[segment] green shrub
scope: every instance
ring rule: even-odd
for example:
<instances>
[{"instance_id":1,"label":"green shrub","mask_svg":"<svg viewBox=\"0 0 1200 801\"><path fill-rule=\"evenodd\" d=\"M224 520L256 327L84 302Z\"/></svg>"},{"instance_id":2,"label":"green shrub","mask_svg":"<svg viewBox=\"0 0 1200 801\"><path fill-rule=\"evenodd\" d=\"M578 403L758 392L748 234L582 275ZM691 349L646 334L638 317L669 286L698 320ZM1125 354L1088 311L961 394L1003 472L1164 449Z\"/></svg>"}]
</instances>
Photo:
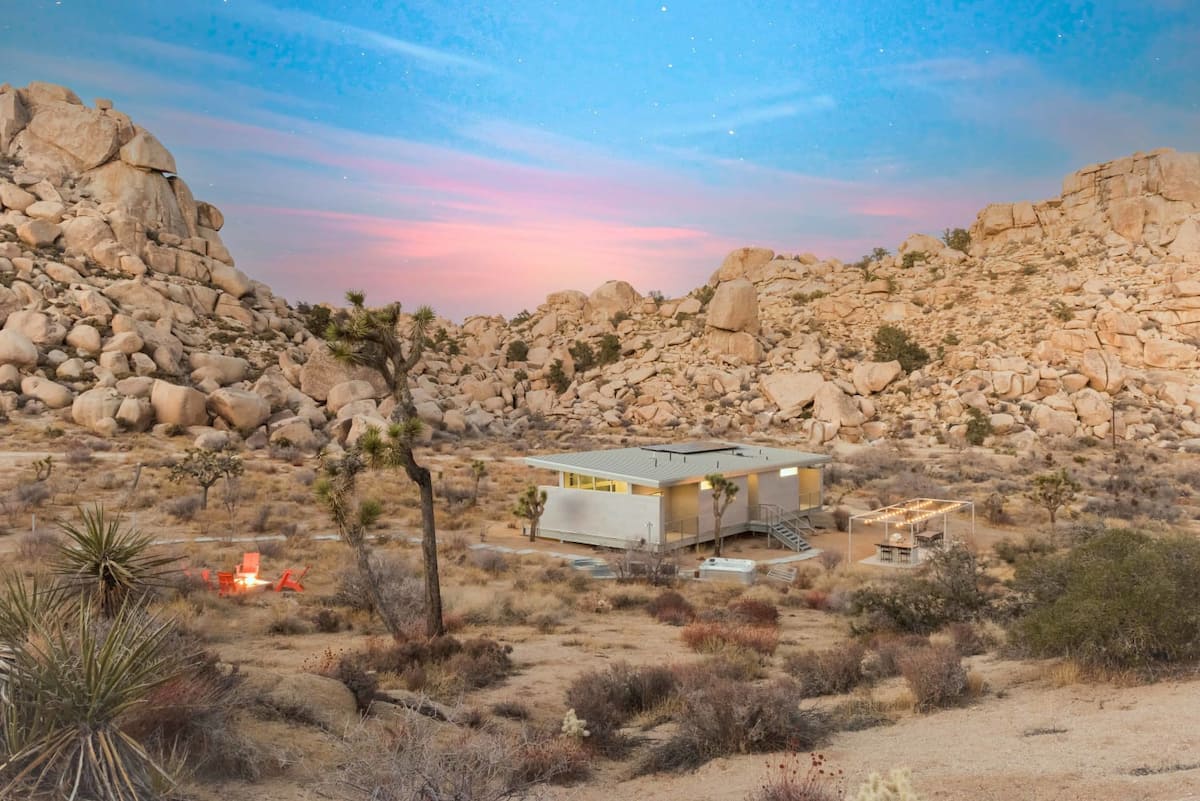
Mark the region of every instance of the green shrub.
<instances>
[{"instance_id":1,"label":"green shrub","mask_svg":"<svg viewBox=\"0 0 1200 801\"><path fill-rule=\"evenodd\" d=\"M506 359L510 362L522 362L526 360L529 349L528 345L525 341L518 339L509 343L506 349Z\"/></svg>"},{"instance_id":2,"label":"green shrub","mask_svg":"<svg viewBox=\"0 0 1200 801\"><path fill-rule=\"evenodd\" d=\"M823 651L807 651L790 654L784 657L783 669L798 681L802 696L807 697L847 693L864 680L862 664L866 649L854 641Z\"/></svg>"},{"instance_id":3,"label":"green shrub","mask_svg":"<svg viewBox=\"0 0 1200 801\"><path fill-rule=\"evenodd\" d=\"M576 371L580 372L584 372L596 365L596 357L594 352L589 344L580 340L575 340L574 344L570 346L568 350L575 364Z\"/></svg>"},{"instance_id":4,"label":"green shrub","mask_svg":"<svg viewBox=\"0 0 1200 801\"><path fill-rule=\"evenodd\" d=\"M963 696L967 688L967 673L961 662L961 657L955 646L947 644L914 648L900 654L897 660L899 669L914 697L917 711L927 711L956 704Z\"/></svg>"},{"instance_id":5,"label":"green shrub","mask_svg":"<svg viewBox=\"0 0 1200 801\"><path fill-rule=\"evenodd\" d=\"M563 369L563 363L561 359L556 359L551 365L547 377L547 379L551 386L557 393L561 394L566 391L570 384L570 380L566 375Z\"/></svg>"},{"instance_id":6,"label":"green shrub","mask_svg":"<svg viewBox=\"0 0 1200 801\"><path fill-rule=\"evenodd\" d=\"M965 436L968 443L974 446L981 446L993 432L990 418L978 409L971 406L968 410L968 419Z\"/></svg>"},{"instance_id":7,"label":"green shrub","mask_svg":"<svg viewBox=\"0 0 1200 801\"><path fill-rule=\"evenodd\" d=\"M612 744L616 739L617 730L635 715L652 709L670 697L677 689L677 679L670 669L662 666L635 667L620 661L604 671L586 673L576 678L566 690L566 703L586 724L593 741L602 745Z\"/></svg>"},{"instance_id":8,"label":"green shrub","mask_svg":"<svg viewBox=\"0 0 1200 801\"><path fill-rule=\"evenodd\" d=\"M916 264L928 261L928 254L923 251L909 251L902 257L902 267L906 269L912 269Z\"/></svg>"},{"instance_id":9,"label":"green shrub","mask_svg":"<svg viewBox=\"0 0 1200 801\"><path fill-rule=\"evenodd\" d=\"M962 228L946 228L943 233L942 240L946 246L964 253L969 250L971 243L971 237L968 231Z\"/></svg>"},{"instance_id":10,"label":"green shrub","mask_svg":"<svg viewBox=\"0 0 1200 801\"><path fill-rule=\"evenodd\" d=\"M879 362L898 361L907 373L918 369L928 363L930 359L929 354L904 330L892 325L882 325L876 332L873 339L875 348L874 359Z\"/></svg>"},{"instance_id":11,"label":"green shrub","mask_svg":"<svg viewBox=\"0 0 1200 801\"><path fill-rule=\"evenodd\" d=\"M597 357L597 362L600 366L614 363L620 360L621 356L621 344L619 339L615 334L607 333L602 336Z\"/></svg>"},{"instance_id":12,"label":"green shrub","mask_svg":"<svg viewBox=\"0 0 1200 801\"><path fill-rule=\"evenodd\" d=\"M1035 655L1069 657L1087 666L1108 669L1147 669L1200 659L1200 548L1200 542L1182 535L1155 539L1141 533L1119 529L1097 536L1067 553L1019 562L1014 586L1026 596L1030 610L1013 628L1017 641Z\"/></svg>"},{"instance_id":13,"label":"green shrub","mask_svg":"<svg viewBox=\"0 0 1200 801\"><path fill-rule=\"evenodd\" d=\"M702 308L705 308L711 300L715 293L715 288L709 285L705 285L695 290L691 293L696 299L700 301Z\"/></svg>"},{"instance_id":14,"label":"green shrub","mask_svg":"<svg viewBox=\"0 0 1200 801\"><path fill-rule=\"evenodd\" d=\"M862 616L860 627L870 631L891 631L927 634L953 622L964 622L976 619L987 610L989 602L981 587L983 572L974 554L964 546L957 544L935 553L925 564L920 574L907 576L886 584L868 586L855 593L851 601L851 611Z\"/></svg>"}]
</instances>

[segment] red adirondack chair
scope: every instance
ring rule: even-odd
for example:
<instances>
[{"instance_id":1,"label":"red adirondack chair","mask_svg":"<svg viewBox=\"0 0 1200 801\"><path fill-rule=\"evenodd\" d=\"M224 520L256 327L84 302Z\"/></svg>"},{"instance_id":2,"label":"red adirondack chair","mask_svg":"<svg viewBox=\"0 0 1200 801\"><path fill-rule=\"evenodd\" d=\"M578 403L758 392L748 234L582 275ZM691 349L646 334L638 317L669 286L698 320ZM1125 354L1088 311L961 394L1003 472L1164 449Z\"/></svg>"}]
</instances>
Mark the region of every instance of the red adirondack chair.
<instances>
[{"instance_id":1,"label":"red adirondack chair","mask_svg":"<svg viewBox=\"0 0 1200 801\"><path fill-rule=\"evenodd\" d=\"M304 591L302 580L309 571L310 566L306 566L302 572L295 576L292 569L286 569L274 586L275 592L289 591L300 592Z\"/></svg>"}]
</instances>

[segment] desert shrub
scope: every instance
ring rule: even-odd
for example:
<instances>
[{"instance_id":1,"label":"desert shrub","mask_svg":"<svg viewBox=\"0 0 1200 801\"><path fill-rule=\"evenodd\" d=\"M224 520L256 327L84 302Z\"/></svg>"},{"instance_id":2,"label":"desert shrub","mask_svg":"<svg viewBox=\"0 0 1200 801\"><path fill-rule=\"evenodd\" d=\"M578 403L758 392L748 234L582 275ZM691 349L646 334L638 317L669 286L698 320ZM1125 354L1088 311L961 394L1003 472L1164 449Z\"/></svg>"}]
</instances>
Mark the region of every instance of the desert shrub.
<instances>
[{"instance_id":1,"label":"desert shrub","mask_svg":"<svg viewBox=\"0 0 1200 801\"><path fill-rule=\"evenodd\" d=\"M922 636L910 634L903 635L887 632L873 634L867 641L869 651L863 663L865 672L873 678L884 678L900 675L899 656L910 649L922 647L928 644L928 640Z\"/></svg>"},{"instance_id":2,"label":"desert shrub","mask_svg":"<svg viewBox=\"0 0 1200 801\"><path fill-rule=\"evenodd\" d=\"M848 528L851 515L848 508L839 506L832 513L833 521L838 532L845 532Z\"/></svg>"},{"instance_id":3,"label":"desert shrub","mask_svg":"<svg viewBox=\"0 0 1200 801\"><path fill-rule=\"evenodd\" d=\"M41 507L50 497L53 492L47 483L41 481L23 482L18 483L10 493L11 505L20 511L25 512L33 508Z\"/></svg>"},{"instance_id":4,"label":"desert shrub","mask_svg":"<svg viewBox=\"0 0 1200 801\"><path fill-rule=\"evenodd\" d=\"M952 705L960 701L967 689L967 673L961 662L961 657L953 645L932 645L905 650L897 659L897 664L915 700L915 708L919 711L927 711Z\"/></svg>"},{"instance_id":5,"label":"desert shrub","mask_svg":"<svg viewBox=\"0 0 1200 801\"><path fill-rule=\"evenodd\" d=\"M867 691L838 704L830 710L832 724L837 731L860 731L881 726L890 725L895 721L883 703L874 699Z\"/></svg>"},{"instance_id":6,"label":"desert shrub","mask_svg":"<svg viewBox=\"0 0 1200 801\"><path fill-rule=\"evenodd\" d=\"M529 348L528 344L522 340L518 339L510 342L506 349L506 360L510 362L522 362L526 360L528 354Z\"/></svg>"},{"instance_id":7,"label":"desert shrub","mask_svg":"<svg viewBox=\"0 0 1200 801\"><path fill-rule=\"evenodd\" d=\"M993 525L1006 525L1011 523L1012 519L1005 509L1005 496L999 492L992 492L984 501L982 505L982 510L987 521Z\"/></svg>"},{"instance_id":8,"label":"desert shrub","mask_svg":"<svg viewBox=\"0 0 1200 801\"><path fill-rule=\"evenodd\" d=\"M828 717L820 711L800 706L801 697L798 686L789 679L779 679L763 685L752 685L716 678L683 689L681 707L677 717L678 731L671 739L651 750L638 769L644 773L695 768L712 759L733 754L763 753L788 749L809 750L824 740L830 731Z\"/></svg>"},{"instance_id":9,"label":"desert shrub","mask_svg":"<svg viewBox=\"0 0 1200 801\"><path fill-rule=\"evenodd\" d=\"M262 504L256 511L249 524L250 530L256 533L265 533L268 529L272 512L272 508L270 504Z\"/></svg>"},{"instance_id":10,"label":"desert shrub","mask_svg":"<svg viewBox=\"0 0 1200 801\"><path fill-rule=\"evenodd\" d=\"M1040 537L1033 534L1027 534L1023 543L1018 543L1011 540L1002 540L993 544L993 551L997 558L1008 564L1015 564L1023 558L1036 557L1052 553L1057 549L1049 539Z\"/></svg>"},{"instance_id":11,"label":"desert shrub","mask_svg":"<svg viewBox=\"0 0 1200 801\"><path fill-rule=\"evenodd\" d=\"M1045 656L1066 656L1092 668L1149 669L1200 658L1200 572L1200 543L1189 537L1176 536L1155 539L1137 532L1117 529L1095 537L1067 553L1026 560L1019 564L1014 586L1026 597L1029 611L1014 626L1017 641L1033 654Z\"/></svg>"},{"instance_id":12,"label":"desert shrub","mask_svg":"<svg viewBox=\"0 0 1200 801\"><path fill-rule=\"evenodd\" d=\"M990 644L989 638L984 636L977 625L969 623L952 623L946 628L945 632L951 639L956 650L964 657L986 653Z\"/></svg>"},{"instance_id":13,"label":"desert shrub","mask_svg":"<svg viewBox=\"0 0 1200 801\"><path fill-rule=\"evenodd\" d=\"M770 626L758 626L738 625L721 622L695 622L684 627L681 636L685 644L694 651L711 653L732 646L747 648L763 654L773 654L778 644L779 636L777 628Z\"/></svg>"},{"instance_id":14,"label":"desert shrub","mask_svg":"<svg viewBox=\"0 0 1200 801\"><path fill-rule=\"evenodd\" d=\"M580 340L575 340L574 344L569 347L568 350L574 362L576 370L581 373L585 372L596 365L596 357L591 345Z\"/></svg>"},{"instance_id":15,"label":"desert shrub","mask_svg":"<svg viewBox=\"0 0 1200 801\"><path fill-rule=\"evenodd\" d=\"M469 559L472 564L494 576L499 575L507 571L509 567L507 559L503 553L490 550L477 550L470 553Z\"/></svg>"},{"instance_id":16,"label":"desert shrub","mask_svg":"<svg viewBox=\"0 0 1200 801\"><path fill-rule=\"evenodd\" d=\"M863 616L862 626L869 630L890 630L902 632L929 633L949 623L974 620L988 608L988 599L981 587L983 571L974 554L964 546L956 544L935 553L926 563L919 575L907 576L889 584L868 586L856 592L851 600L852 611Z\"/></svg>"},{"instance_id":17,"label":"desert shrub","mask_svg":"<svg viewBox=\"0 0 1200 801\"><path fill-rule=\"evenodd\" d=\"M309 623L293 612L283 608L277 608L273 614L272 618L268 625L267 630L268 634L289 636L309 633L310 629Z\"/></svg>"},{"instance_id":18,"label":"desert shrub","mask_svg":"<svg viewBox=\"0 0 1200 801\"><path fill-rule=\"evenodd\" d=\"M17 542L16 549L16 556L20 561L32 564L44 562L57 553L60 543L60 537L51 530L40 528L21 535Z\"/></svg>"},{"instance_id":19,"label":"desert shrub","mask_svg":"<svg viewBox=\"0 0 1200 801\"><path fill-rule=\"evenodd\" d=\"M163 505L164 510L172 517L179 521L191 521L201 509L200 495L188 495L169 499Z\"/></svg>"},{"instance_id":20,"label":"desert shrub","mask_svg":"<svg viewBox=\"0 0 1200 801\"><path fill-rule=\"evenodd\" d=\"M730 622L741 623L752 626L774 626L779 624L779 611L774 604L764 601L748 598L742 598L731 601L727 606L728 614Z\"/></svg>"},{"instance_id":21,"label":"desert shrub","mask_svg":"<svg viewBox=\"0 0 1200 801\"><path fill-rule=\"evenodd\" d=\"M492 711L494 715L508 719L515 720L526 720L530 718L530 712L527 706L517 701L500 701L492 705Z\"/></svg>"},{"instance_id":22,"label":"desert shrub","mask_svg":"<svg viewBox=\"0 0 1200 801\"><path fill-rule=\"evenodd\" d=\"M611 333L607 333L602 336L596 362L601 365L605 365L612 364L620 360L622 350L620 341L616 335Z\"/></svg>"},{"instance_id":23,"label":"desert shrub","mask_svg":"<svg viewBox=\"0 0 1200 801\"><path fill-rule=\"evenodd\" d=\"M791 754L779 761L771 760L761 785L747 797L747 801L841 801L845 798L842 772L826 769L823 755L814 753L809 755Z\"/></svg>"},{"instance_id":24,"label":"desert shrub","mask_svg":"<svg viewBox=\"0 0 1200 801\"><path fill-rule=\"evenodd\" d=\"M965 435L966 441L972 446L981 446L987 438L992 435L993 431L990 418L974 406L967 409L968 418Z\"/></svg>"},{"instance_id":25,"label":"desert shrub","mask_svg":"<svg viewBox=\"0 0 1200 801\"><path fill-rule=\"evenodd\" d=\"M943 233L942 238L943 243L948 247L966 253L970 247L971 243L971 238L970 234L966 229L960 228L946 228Z\"/></svg>"},{"instance_id":26,"label":"desert shrub","mask_svg":"<svg viewBox=\"0 0 1200 801\"><path fill-rule=\"evenodd\" d=\"M899 361L905 372L913 372L929 362L929 354L904 330L892 325L883 325L878 328L873 338L875 348L874 359L881 362Z\"/></svg>"},{"instance_id":27,"label":"desert shrub","mask_svg":"<svg viewBox=\"0 0 1200 801\"><path fill-rule=\"evenodd\" d=\"M393 554L372 554L372 564L384 596L391 605L400 619L420 620L423 613L424 603L424 584L416 577L403 559ZM338 573L334 592L329 600L333 605L346 607L358 611L375 612L374 605L360 571L355 568L350 568Z\"/></svg>"},{"instance_id":28,"label":"desert shrub","mask_svg":"<svg viewBox=\"0 0 1200 801\"><path fill-rule=\"evenodd\" d=\"M587 778L590 774L591 757L575 738L559 736L542 736L520 742L509 782L519 787L529 787L540 783L559 784L571 784Z\"/></svg>"},{"instance_id":29,"label":"desert shrub","mask_svg":"<svg viewBox=\"0 0 1200 801\"><path fill-rule=\"evenodd\" d=\"M646 611L658 621L672 625L681 626L695 619L696 614L693 606L679 593L675 591L669 590L661 593L646 605Z\"/></svg>"},{"instance_id":30,"label":"desert shrub","mask_svg":"<svg viewBox=\"0 0 1200 801\"><path fill-rule=\"evenodd\" d=\"M313 624L317 631L323 633L336 633L344 629L350 628L349 623L341 613L334 609L323 607L315 612L312 619Z\"/></svg>"},{"instance_id":31,"label":"desert shrub","mask_svg":"<svg viewBox=\"0 0 1200 801\"><path fill-rule=\"evenodd\" d=\"M566 690L566 703L586 725L591 734L591 740L602 746L614 743L617 730L635 715L652 709L670 697L677 690L677 679L670 669L660 666L635 667L620 661L603 671L586 673L576 678Z\"/></svg>"},{"instance_id":32,"label":"desert shrub","mask_svg":"<svg viewBox=\"0 0 1200 801\"><path fill-rule=\"evenodd\" d=\"M796 679L802 696L807 697L846 693L863 681L862 661L865 654L865 647L855 642L851 642L823 651L806 651L785 655L783 662L783 669Z\"/></svg>"},{"instance_id":33,"label":"desert shrub","mask_svg":"<svg viewBox=\"0 0 1200 801\"><path fill-rule=\"evenodd\" d=\"M556 359L550 366L547 375L547 380L550 385L557 393L561 394L567 390L571 382L563 368L563 363L561 359Z\"/></svg>"},{"instance_id":34,"label":"desert shrub","mask_svg":"<svg viewBox=\"0 0 1200 801\"><path fill-rule=\"evenodd\" d=\"M352 655L365 670L380 673L393 673L405 678L410 689L421 689L425 687L434 668L447 680L443 690L450 693L489 686L511 670L511 646L504 646L486 638L460 640L452 636L445 635L429 639L415 639L410 641L372 640L364 651Z\"/></svg>"}]
</instances>

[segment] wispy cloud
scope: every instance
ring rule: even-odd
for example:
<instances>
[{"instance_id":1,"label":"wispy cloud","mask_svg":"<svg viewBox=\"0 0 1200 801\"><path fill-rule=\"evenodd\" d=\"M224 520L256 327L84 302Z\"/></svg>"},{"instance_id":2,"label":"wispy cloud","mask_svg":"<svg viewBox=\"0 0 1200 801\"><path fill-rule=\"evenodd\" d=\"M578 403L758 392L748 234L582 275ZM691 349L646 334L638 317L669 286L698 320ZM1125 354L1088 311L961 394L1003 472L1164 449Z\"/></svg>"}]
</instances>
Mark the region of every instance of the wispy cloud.
<instances>
[{"instance_id":1,"label":"wispy cloud","mask_svg":"<svg viewBox=\"0 0 1200 801\"><path fill-rule=\"evenodd\" d=\"M734 134L743 129L766 123L832 110L837 106L835 99L826 93L792 98L782 100L709 112L706 118L701 118L661 127L656 131L659 136L670 138L717 133Z\"/></svg>"},{"instance_id":2,"label":"wispy cloud","mask_svg":"<svg viewBox=\"0 0 1200 801\"><path fill-rule=\"evenodd\" d=\"M202 66L221 70L242 72L251 68L251 64L237 57L148 37L126 35L117 37L115 41L129 52L136 55L147 55L167 63L173 63L179 66Z\"/></svg>"},{"instance_id":3,"label":"wispy cloud","mask_svg":"<svg viewBox=\"0 0 1200 801\"><path fill-rule=\"evenodd\" d=\"M238 5L242 13L303 37L308 37L336 45L370 50L377 53L394 55L430 68L465 71L475 73L495 72L494 67L477 59L448 50L433 47L294 9L281 9L254 0Z\"/></svg>"}]
</instances>

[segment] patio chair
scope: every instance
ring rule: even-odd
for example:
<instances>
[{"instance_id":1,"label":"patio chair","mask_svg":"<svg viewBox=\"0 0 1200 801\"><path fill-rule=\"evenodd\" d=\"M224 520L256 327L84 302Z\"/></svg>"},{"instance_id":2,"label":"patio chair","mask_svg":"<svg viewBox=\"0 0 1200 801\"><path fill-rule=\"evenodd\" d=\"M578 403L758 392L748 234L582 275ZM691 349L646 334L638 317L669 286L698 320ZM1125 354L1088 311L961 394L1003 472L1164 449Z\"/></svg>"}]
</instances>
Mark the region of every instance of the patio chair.
<instances>
[{"instance_id":1,"label":"patio chair","mask_svg":"<svg viewBox=\"0 0 1200 801\"><path fill-rule=\"evenodd\" d=\"M231 572L222 572L217 572L218 584L218 592L221 597L237 593L237 586L235 582L235 574Z\"/></svg>"},{"instance_id":2,"label":"patio chair","mask_svg":"<svg viewBox=\"0 0 1200 801\"><path fill-rule=\"evenodd\" d=\"M259 552L244 552L242 563L236 568L236 573L243 575L257 576L260 568L260 556Z\"/></svg>"},{"instance_id":3,"label":"patio chair","mask_svg":"<svg viewBox=\"0 0 1200 801\"><path fill-rule=\"evenodd\" d=\"M298 575L293 576L293 570L289 568L284 571L280 578L275 584L273 588L276 592L288 591L303 592L304 588L302 581L309 571L310 566L306 566L302 572Z\"/></svg>"}]
</instances>

